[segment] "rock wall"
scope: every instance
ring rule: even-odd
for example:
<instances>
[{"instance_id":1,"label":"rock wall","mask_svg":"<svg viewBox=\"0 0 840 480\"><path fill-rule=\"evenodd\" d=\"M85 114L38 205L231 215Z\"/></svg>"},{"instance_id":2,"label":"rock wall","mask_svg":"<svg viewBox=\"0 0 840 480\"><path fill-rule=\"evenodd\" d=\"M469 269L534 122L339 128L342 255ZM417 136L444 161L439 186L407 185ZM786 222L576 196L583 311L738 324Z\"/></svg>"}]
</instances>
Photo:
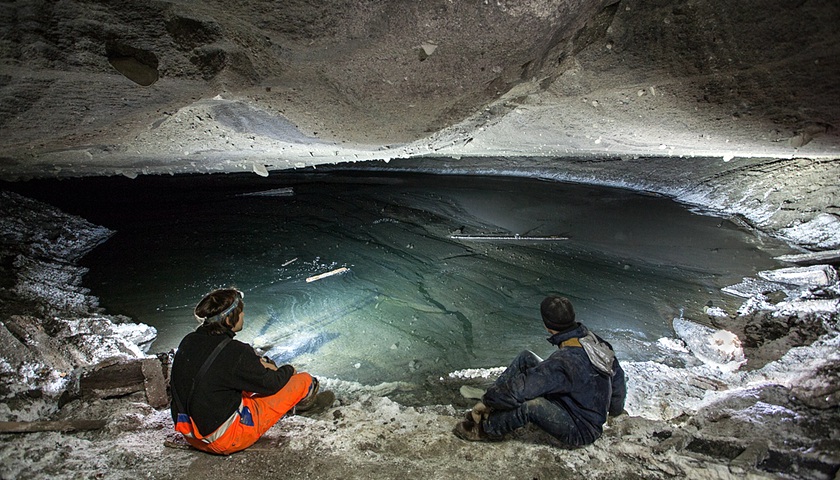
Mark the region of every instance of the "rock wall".
<instances>
[{"instance_id":1,"label":"rock wall","mask_svg":"<svg viewBox=\"0 0 840 480\"><path fill-rule=\"evenodd\" d=\"M55 413L60 404L60 397L72 391L84 371L104 361L114 362L146 358L144 350L156 336L155 328L133 322L129 318L104 314L81 280L87 270L75 264L81 257L112 234L109 230L91 224L83 219L65 214L50 206L7 192L0 192L0 268L2 306L0 310L0 396L4 401L3 419L32 420Z\"/></svg>"}]
</instances>

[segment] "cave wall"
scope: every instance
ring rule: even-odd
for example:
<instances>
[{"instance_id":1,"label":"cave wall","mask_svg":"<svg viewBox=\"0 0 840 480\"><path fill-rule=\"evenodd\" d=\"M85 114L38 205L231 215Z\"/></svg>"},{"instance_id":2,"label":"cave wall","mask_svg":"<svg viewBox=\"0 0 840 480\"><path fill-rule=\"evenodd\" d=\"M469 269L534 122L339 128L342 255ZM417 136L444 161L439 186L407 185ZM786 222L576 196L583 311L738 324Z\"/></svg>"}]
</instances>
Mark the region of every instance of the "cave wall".
<instances>
[{"instance_id":1,"label":"cave wall","mask_svg":"<svg viewBox=\"0 0 840 480\"><path fill-rule=\"evenodd\" d=\"M0 132L5 144L0 159L0 180L56 176L252 171L264 176L273 171L333 163L406 158L443 159L488 158L497 170L537 171L539 175L648 189L746 216L756 225L781 230L825 216L837 224L840 93L836 80L840 71L840 5L830 0L723 2L716 0L630 0L452 1L232 2L126 2L25 0L0 4Z\"/></svg>"}]
</instances>

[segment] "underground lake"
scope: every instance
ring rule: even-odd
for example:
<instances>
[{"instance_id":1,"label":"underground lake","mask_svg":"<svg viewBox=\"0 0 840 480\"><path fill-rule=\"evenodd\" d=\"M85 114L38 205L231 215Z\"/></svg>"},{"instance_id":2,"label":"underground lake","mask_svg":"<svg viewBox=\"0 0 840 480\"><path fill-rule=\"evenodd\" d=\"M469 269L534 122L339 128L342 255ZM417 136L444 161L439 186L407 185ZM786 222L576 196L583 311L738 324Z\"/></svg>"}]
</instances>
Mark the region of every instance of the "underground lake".
<instances>
[{"instance_id":1,"label":"underground lake","mask_svg":"<svg viewBox=\"0 0 840 480\"><path fill-rule=\"evenodd\" d=\"M748 229L737 222L693 209L664 197L627 190L522 178L308 169L273 174L266 178L250 174L84 178L13 183L6 187L113 230L114 234L80 262L89 269L84 281L108 314L121 314L155 327L159 333L149 352L165 352L176 348L181 338L197 326L191 310L207 291L232 284L245 291L245 329L238 335L277 360L321 376L372 384L387 382L425 383L457 370L503 366L524 348L546 357L552 349L539 318L539 302L551 292L570 297L580 320L614 345L621 361L657 360L665 354L656 340L674 336L671 321L680 316L708 324L709 307L732 313L742 301L719 290L757 272L780 266L772 257L792 251L784 244Z\"/></svg>"}]
</instances>

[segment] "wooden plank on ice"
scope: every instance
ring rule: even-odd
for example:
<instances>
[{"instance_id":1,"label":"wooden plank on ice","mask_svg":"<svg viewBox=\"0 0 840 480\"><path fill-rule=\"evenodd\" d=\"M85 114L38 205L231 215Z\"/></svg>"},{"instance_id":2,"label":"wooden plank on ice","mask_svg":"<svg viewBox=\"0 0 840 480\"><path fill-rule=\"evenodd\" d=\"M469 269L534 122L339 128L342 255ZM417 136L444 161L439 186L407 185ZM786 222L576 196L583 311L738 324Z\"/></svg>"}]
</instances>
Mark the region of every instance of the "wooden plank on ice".
<instances>
[{"instance_id":1,"label":"wooden plank on ice","mask_svg":"<svg viewBox=\"0 0 840 480\"><path fill-rule=\"evenodd\" d=\"M775 259L781 261L791 263L798 265L836 264L840 262L840 249L836 250L829 250L818 252L777 256Z\"/></svg>"},{"instance_id":2,"label":"wooden plank on ice","mask_svg":"<svg viewBox=\"0 0 840 480\"><path fill-rule=\"evenodd\" d=\"M308 283L322 279L331 276L349 271L349 269L345 267L342 267L337 269L321 274L313 276L307 278L306 281Z\"/></svg>"},{"instance_id":3,"label":"wooden plank on ice","mask_svg":"<svg viewBox=\"0 0 840 480\"><path fill-rule=\"evenodd\" d=\"M0 433L25 433L49 431L60 431L64 432L88 430L94 430L102 428L108 423L104 420L64 420L60 421L43 421L21 422L0 422Z\"/></svg>"},{"instance_id":4,"label":"wooden plank on ice","mask_svg":"<svg viewBox=\"0 0 840 480\"><path fill-rule=\"evenodd\" d=\"M491 240L514 241L561 241L570 239L567 237L554 235L544 236L518 235L496 234L475 234L471 235L461 234L451 234L449 238L460 240Z\"/></svg>"},{"instance_id":5,"label":"wooden plank on ice","mask_svg":"<svg viewBox=\"0 0 840 480\"><path fill-rule=\"evenodd\" d=\"M166 388L168 381L164 374L165 369L160 358L150 357L147 358L113 362L109 360L101 362L88 371L84 372L79 379L79 392L83 397L104 398L111 398L130 394L136 392L145 392L148 403L153 407L160 408L169 404L169 398Z\"/></svg>"}]
</instances>

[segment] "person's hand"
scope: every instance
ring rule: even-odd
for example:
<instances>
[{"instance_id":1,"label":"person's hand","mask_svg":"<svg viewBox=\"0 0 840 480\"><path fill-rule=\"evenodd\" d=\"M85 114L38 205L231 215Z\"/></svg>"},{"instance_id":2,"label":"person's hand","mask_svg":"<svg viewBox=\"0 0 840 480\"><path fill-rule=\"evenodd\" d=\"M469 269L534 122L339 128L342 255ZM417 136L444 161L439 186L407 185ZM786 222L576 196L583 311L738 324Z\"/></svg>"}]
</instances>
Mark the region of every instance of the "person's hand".
<instances>
[{"instance_id":1,"label":"person's hand","mask_svg":"<svg viewBox=\"0 0 840 480\"><path fill-rule=\"evenodd\" d=\"M278 368L274 362L269 358L266 356L260 358L260 361L262 365L266 368L271 370L276 371Z\"/></svg>"},{"instance_id":2,"label":"person's hand","mask_svg":"<svg viewBox=\"0 0 840 480\"><path fill-rule=\"evenodd\" d=\"M479 423L484 420L489 416L490 410L483 402L478 402L472 409L471 413L474 423Z\"/></svg>"}]
</instances>

